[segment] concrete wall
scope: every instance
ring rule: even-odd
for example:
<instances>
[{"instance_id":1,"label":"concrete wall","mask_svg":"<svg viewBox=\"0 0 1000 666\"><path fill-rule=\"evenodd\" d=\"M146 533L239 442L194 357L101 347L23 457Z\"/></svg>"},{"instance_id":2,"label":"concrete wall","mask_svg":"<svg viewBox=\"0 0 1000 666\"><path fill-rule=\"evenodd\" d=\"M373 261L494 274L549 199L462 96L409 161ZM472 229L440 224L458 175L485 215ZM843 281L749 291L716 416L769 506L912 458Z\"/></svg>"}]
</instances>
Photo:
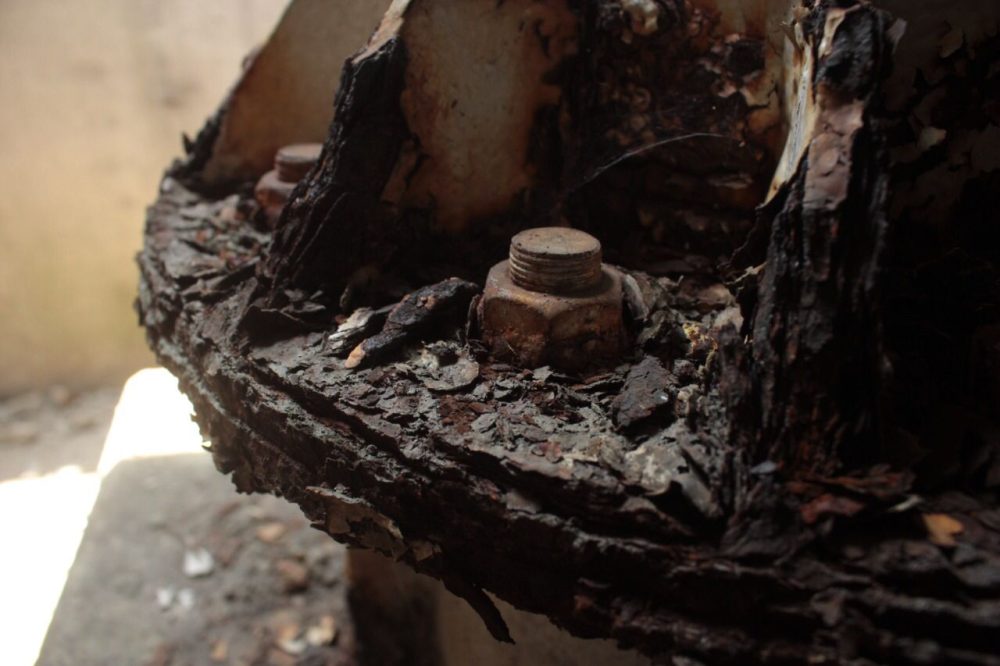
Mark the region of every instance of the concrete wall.
<instances>
[{"instance_id":1,"label":"concrete wall","mask_svg":"<svg viewBox=\"0 0 1000 666\"><path fill-rule=\"evenodd\" d=\"M73 386L117 380L133 369L152 362L131 307L138 279L133 256L139 250L144 209L153 199L162 170L180 151L181 132L195 133L239 75L242 56L268 36L287 0L1 0L0 5L0 394L55 382ZM360 47L367 35L352 37Z\"/></svg>"}]
</instances>

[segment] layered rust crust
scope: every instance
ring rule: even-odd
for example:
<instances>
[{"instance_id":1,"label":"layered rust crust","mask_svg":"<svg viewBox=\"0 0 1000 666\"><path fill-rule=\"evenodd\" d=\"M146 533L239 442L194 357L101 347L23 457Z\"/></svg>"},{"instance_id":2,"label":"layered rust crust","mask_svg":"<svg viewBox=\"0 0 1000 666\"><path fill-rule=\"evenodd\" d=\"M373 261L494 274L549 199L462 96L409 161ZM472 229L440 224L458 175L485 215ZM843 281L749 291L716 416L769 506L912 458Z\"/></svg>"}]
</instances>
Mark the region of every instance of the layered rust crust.
<instances>
[{"instance_id":1,"label":"layered rust crust","mask_svg":"<svg viewBox=\"0 0 1000 666\"><path fill-rule=\"evenodd\" d=\"M756 3L698 0L575 3L415 0L397 3L367 48L348 62L324 156L273 237L248 225L239 196L213 201L167 178L147 221L139 312L159 359L182 379L219 467L245 492L275 492L299 504L316 526L344 543L380 551L438 578L477 609L498 639L508 634L486 591L549 618L579 636L606 636L655 656L705 664L894 663L995 664L1000 617L1000 440L995 404L1000 379L991 371L1000 323L1000 286L994 212L1000 204L991 157L975 147L998 132L1000 41L968 25L943 42L909 44L892 16L865 2ZM621 271L631 346L619 365L587 378L548 367L521 369L491 361L464 309L517 230L559 221L592 231ZM492 54L515 43L529 66L500 72L519 92L488 139L503 186L490 190L491 169L467 169L459 148L474 145L451 108L492 116L474 93ZM1000 12L974 2L978 22L997 26ZM354 368L346 357L357 348L378 351ZM940 2L914 3L946 23ZM975 90L974 104L955 104L961 90ZM907 70L912 90L895 94Z\"/></svg>"}]
</instances>

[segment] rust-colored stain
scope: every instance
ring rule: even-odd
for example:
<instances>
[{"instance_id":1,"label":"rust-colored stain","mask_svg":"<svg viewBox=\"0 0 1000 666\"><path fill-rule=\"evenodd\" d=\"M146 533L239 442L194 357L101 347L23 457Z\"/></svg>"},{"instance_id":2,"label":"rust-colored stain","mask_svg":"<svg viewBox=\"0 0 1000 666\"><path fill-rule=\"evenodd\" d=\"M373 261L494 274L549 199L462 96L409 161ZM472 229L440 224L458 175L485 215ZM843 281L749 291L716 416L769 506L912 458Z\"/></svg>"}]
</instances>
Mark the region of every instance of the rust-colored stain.
<instances>
[{"instance_id":1,"label":"rust-colored stain","mask_svg":"<svg viewBox=\"0 0 1000 666\"><path fill-rule=\"evenodd\" d=\"M510 261L501 262L490 271L478 310L484 341L495 357L529 368L552 365L561 369L576 371L597 368L617 360L623 350L624 341L622 276L618 271L601 264L600 244L596 239L580 231L562 228L543 228L524 231L512 240Z\"/></svg>"}]
</instances>

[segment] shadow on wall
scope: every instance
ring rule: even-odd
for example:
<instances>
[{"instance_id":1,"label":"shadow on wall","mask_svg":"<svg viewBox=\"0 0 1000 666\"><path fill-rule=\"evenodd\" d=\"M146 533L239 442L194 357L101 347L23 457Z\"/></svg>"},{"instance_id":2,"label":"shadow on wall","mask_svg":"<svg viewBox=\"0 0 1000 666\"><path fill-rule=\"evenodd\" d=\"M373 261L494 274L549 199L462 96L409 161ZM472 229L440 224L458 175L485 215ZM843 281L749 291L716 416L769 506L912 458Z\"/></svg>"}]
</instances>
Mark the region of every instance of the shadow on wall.
<instances>
[{"instance_id":1,"label":"shadow on wall","mask_svg":"<svg viewBox=\"0 0 1000 666\"><path fill-rule=\"evenodd\" d=\"M177 0L167 3L144 0L10 0L0 3L0 129L0 289L0 395L57 382L75 386L118 380L150 359L131 308L138 278L133 257L139 248L145 208L154 197L162 170L181 153L181 132L196 133L238 77L242 58L269 35L288 0ZM359 47L368 36L347 20L345 42Z\"/></svg>"}]
</instances>

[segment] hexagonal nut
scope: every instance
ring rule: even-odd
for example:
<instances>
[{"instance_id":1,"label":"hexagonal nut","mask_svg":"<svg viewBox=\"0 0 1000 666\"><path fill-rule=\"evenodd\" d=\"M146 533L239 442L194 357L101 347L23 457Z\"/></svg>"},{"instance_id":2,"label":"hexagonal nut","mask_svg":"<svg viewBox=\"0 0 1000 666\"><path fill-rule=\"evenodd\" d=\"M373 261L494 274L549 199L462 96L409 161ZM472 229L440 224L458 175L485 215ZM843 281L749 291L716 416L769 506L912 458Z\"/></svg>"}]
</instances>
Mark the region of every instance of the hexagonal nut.
<instances>
[{"instance_id":1,"label":"hexagonal nut","mask_svg":"<svg viewBox=\"0 0 1000 666\"><path fill-rule=\"evenodd\" d=\"M255 188L255 199L264 211L270 228L275 227L283 209L296 186L296 183L285 182L280 179L276 170L272 170L265 174L258 182Z\"/></svg>"},{"instance_id":2,"label":"hexagonal nut","mask_svg":"<svg viewBox=\"0 0 1000 666\"><path fill-rule=\"evenodd\" d=\"M511 280L508 260L493 267L488 276L478 312L482 338L494 358L528 368L550 365L561 370L576 372L614 365L624 351L624 340L622 277L618 270L603 266L601 282L593 290L571 295L556 295L531 291L520 287Z\"/></svg>"}]
</instances>

